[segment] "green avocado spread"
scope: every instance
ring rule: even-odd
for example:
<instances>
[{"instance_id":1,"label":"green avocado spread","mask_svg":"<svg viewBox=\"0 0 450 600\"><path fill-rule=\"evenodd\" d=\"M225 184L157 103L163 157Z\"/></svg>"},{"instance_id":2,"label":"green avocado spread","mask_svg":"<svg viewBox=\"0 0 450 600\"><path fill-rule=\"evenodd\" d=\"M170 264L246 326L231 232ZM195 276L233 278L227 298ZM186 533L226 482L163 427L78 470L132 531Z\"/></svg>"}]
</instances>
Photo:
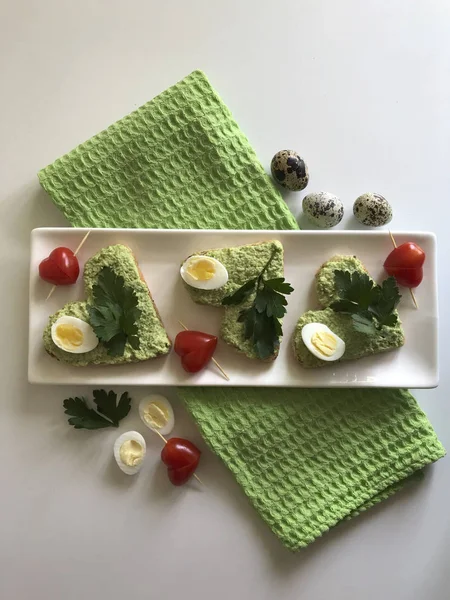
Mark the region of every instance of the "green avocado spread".
<instances>
[{"instance_id":1,"label":"green avocado spread","mask_svg":"<svg viewBox=\"0 0 450 600\"><path fill-rule=\"evenodd\" d=\"M251 358L257 358L251 342L244 339L244 325L237 320L240 312L247 304L222 307L221 302L224 297L233 293L248 281L258 276L272 256L270 264L266 272L265 278L269 279L284 276L283 247L279 241L271 240L271 241L248 245L210 250L198 254L209 256L218 260L226 267L229 277L227 284L219 289L211 290L199 290L184 283L191 297L196 303L214 306L219 306L223 308L224 314L221 325L220 336L225 342L233 346ZM254 299L250 298L249 305Z\"/></svg>"},{"instance_id":2,"label":"green avocado spread","mask_svg":"<svg viewBox=\"0 0 450 600\"><path fill-rule=\"evenodd\" d=\"M385 326L375 335L369 335L355 331L350 315L336 312L329 308L329 304L338 298L334 283L334 270L350 271L365 271L363 264L354 256L336 256L322 266L316 276L316 288L319 301L324 308L321 310L309 311L302 315L297 323L293 338L293 344L296 357L304 367L310 368L321 367L336 363L325 362L314 356L308 349L302 339L301 332L303 327L309 323L321 323L327 326L346 343L345 352L340 361L356 359L401 347L404 343L404 335L400 320L393 328Z\"/></svg>"},{"instance_id":3,"label":"green avocado spread","mask_svg":"<svg viewBox=\"0 0 450 600\"><path fill-rule=\"evenodd\" d=\"M50 317L49 322L43 334L44 347L48 353L54 356L59 360L75 366L85 366L91 364L117 364L141 361L166 354L170 351L171 343L157 313L146 284L141 278L138 266L130 249L122 245L114 245L103 249L87 261L84 270L84 280L86 301L69 303ZM51 336L51 327L60 316L75 316L89 323L87 305L92 299L92 291L100 270L107 266L111 267L116 274L124 278L125 285L132 288L138 299L138 306L141 311L138 324L139 349L133 349L130 344L126 344L123 356L110 356L101 341L97 347L89 352L77 354L67 352L57 347L54 343Z\"/></svg>"}]
</instances>

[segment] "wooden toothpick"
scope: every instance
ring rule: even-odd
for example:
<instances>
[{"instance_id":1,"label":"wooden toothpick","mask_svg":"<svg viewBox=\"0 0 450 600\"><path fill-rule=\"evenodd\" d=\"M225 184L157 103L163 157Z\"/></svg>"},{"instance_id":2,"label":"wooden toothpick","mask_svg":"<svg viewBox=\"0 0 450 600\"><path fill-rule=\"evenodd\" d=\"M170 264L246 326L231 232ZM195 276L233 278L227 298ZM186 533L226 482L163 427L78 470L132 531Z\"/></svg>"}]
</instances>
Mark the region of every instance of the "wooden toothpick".
<instances>
[{"instance_id":1,"label":"wooden toothpick","mask_svg":"<svg viewBox=\"0 0 450 600\"><path fill-rule=\"evenodd\" d=\"M87 239L91 232L91 230L88 230L88 231L83 238L74 252L75 257ZM51 297L57 286L53 285L47 297L46 296L46 301L48 301L50 297Z\"/></svg>"},{"instance_id":2,"label":"wooden toothpick","mask_svg":"<svg viewBox=\"0 0 450 600\"><path fill-rule=\"evenodd\" d=\"M228 375L227 374L213 356L211 359L212 361L216 366L222 374L227 381L230 381L230 379ZM187 331L188 331L188 328L180 321L178 321L181 326Z\"/></svg>"},{"instance_id":3,"label":"wooden toothpick","mask_svg":"<svg viewBox=\"0 0 450 600\"><path fill-rule=\"evenodd\" d=\"M77 254L89 236L91 232L89 229L79 244L74 252L74 255L78 255Z\"/></svg>"},{"instance_id":4,"label":"wooden toothpick","mask_svg":"<svg viewBox=\"0 0 450 600\"><path fill-rule=\"evenodd\" d=\"M158 435L164 443L165 444L167 444L167 440L158 430L154 429L151 430ZM204 484L200 478L198 477L196 473L193 473L193 477L200 483L203 485L205 485Z\"/></svg>"},{"instance_id":5,"label":"wooden toothpick","mask_svg":"<svg viewBox=\"0 0 450 600\"><path fill-rule=\"evenodd\" d=\"M419 308L418 305L415 295L412 289L413 288L408 288L410 292L411 296L411 297L416 308L417 309ZM394 248L397 248L397 245L395 240L391 231L389 229L389 234Z\"/></svg>"},{"instance_id":6,"label":"wooden toothpick","mask_svg":"<svg viewBox=\"0 0 450 600\"><path fill-rule=\"evenodd\" d=\"M396 247L397 249L397 245L395 240L391 231L389 229L389 234L393 245L395 249Z\"/></svg>"}]
</instances>

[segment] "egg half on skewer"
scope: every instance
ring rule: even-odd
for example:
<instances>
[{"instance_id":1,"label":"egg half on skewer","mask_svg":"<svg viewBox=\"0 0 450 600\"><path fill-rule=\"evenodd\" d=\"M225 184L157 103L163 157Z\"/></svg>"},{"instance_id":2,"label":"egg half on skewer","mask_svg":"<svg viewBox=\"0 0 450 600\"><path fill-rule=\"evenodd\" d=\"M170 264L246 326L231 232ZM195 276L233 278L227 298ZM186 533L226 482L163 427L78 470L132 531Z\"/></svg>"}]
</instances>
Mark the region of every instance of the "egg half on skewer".
<instances>
[{"instance_id":1,"label":"egg half on skewer","mask_svg":"<svg viewBox=\"0 0 450 600\"><path fill-rule=\"evenodd\" d=\"M127 475L133 475L139 472L144 460L146 453L146 444L145 440L141 434L135 431L130 431L125 433L124 433L116 439L114 446L114 457L120 469Z\"/></svg>"},{"instance_id":2,"label":"egg half on skewer","mask_svg":"<svg viewBox=\"0 0 450 600\"><path fill-rule=\"evenodd\" d=\"M194 288L204 290L214 290L222 287L228 282L228 273L226 268L221 262L214 258L204 255L193 255L186 259L180 269L180 274L185 283Z\"/></svg>"},{"instance_id":3,"label":"egg half on skewer","mask_svg":"<svg viewBox=\"0 0 450 600\"><path fill-rule=\"evenodd\" d=\"M328 362L337 361L345 354L345 342L325 325L321 323L309 323L303 327L301 333L303 342L311 353L319 359Z\"/></svg>"},{"instance_id":4,"label":"egg half on skewer","mask_svg":"<svg viewBox=\"0 0 450 600\"><path fill-rule=\"evenodd\" d=\"M139 406L139 415L144 424L151 430L156 431L162 435L167 435L171 433L174 427L175 422L173 409L168 400L164 396L157 394L151 394L141 400Z\"/></svg>"},{"instance_id":5,"label":"egg half on skewer","mask_svg":"<svg viewBox=\"0 0 450 600\"><path fill-rule=\"evenodd\" d=\"M52 340L57 347L67 352L76 354L85 353L91 351L98 346L99 340L95 334L93 328L85 321L76 317L70 316L62 316L55 321L51 328L51 334Z\"/></svg>"}]
</instances>

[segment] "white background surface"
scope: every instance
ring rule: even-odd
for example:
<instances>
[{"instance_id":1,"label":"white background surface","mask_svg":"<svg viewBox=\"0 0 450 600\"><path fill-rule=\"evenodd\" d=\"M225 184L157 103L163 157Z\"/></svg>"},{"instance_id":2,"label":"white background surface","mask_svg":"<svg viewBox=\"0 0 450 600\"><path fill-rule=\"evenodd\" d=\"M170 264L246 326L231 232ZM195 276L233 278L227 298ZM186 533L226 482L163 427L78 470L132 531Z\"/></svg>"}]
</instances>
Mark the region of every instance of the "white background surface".
<instances>
[{"instance_id":1,"label":"white background surface","mask_svg":"<svg viewBox=\"0 0 450 600\"><path fill-rule=\"evenodd\" d=\"M0 261L1 308L2 312L0 449L2 478L0 506L0 596L1 600L158 599L205 599L293 600L352 599L441 600L448 595L450 536L450 460L444 459L430 469L425 481L329 533L296 556L288 553L261 521L225 468L205 449L200 472L208 487L172 488L158 462L159 440L147 437L149 459L139 479L123 477L109 457L116 431L82 432L68 428L60 404L67 393L81 393L84 389L33 387L26 383L29 232L35 226L66 224L64 219L40 190L35 175L39 169L198 67L204 69L227 103L267 167L275 150L296 147L310 163L310 191L326 189L342 197L347 211L342 227L355 228L350 208L357 195L370 190L383 193L394 205L393 229L432 229L439 235L442 381L439 389L416 393L443 442L450 448L448 272L450 204L450 78L450 8L447 1L389 0L298 0L286 3L263 0L174 0L170 2L97 0L2 0L0 7L1 116L0 121ZM204 447L193 424L175 401L178 432ZM287 199L298 215L301 194Z\"/></svg>"}]
</instances>

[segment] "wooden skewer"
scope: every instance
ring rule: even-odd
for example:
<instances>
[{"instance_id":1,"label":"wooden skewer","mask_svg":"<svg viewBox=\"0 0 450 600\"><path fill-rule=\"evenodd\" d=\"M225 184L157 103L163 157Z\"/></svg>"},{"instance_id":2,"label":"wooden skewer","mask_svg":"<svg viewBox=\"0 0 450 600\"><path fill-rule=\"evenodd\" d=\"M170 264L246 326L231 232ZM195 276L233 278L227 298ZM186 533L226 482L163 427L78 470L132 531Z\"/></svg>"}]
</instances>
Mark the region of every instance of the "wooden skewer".
<instances>
[{"instance_id":1,"label":"wooden skewer","mask_svg":"<svg viewBox=\"0 0 450 600\"><path fill-rule=\"evenodd\" d=\"M167 440L158 430L154 429L151 430L158 435L164 443L165 444L167 444ZM203 485L205 485L204 484L200 478L198 477L196 473L193 473L193 477Z\"/></svg>"},{"instance_id":2,"label":"wooden skewer","mask_svg":"<svg viewBox=\"0 0 450 600\"><path fill-rule=\"evenodd\" d=\"M412 289L413 288L408 288L410 292L411 296L412 299L417 310L419 308L418 305L415 295ZM397 248L397 245L395 240L391 231L389 229L389 234L394 248Z\"/></svg>"},{"instance_id":3,"label":"wooden skewer","mask_svg":"<svg viewBox=\"0 0 450 600\"><path fill-rule=\"evenodd\" d=\"M48 301L52 295L56 288L56 285L53 285L48 294L48 296L47 296L45 301Z\"/></svg>"},{"instance_id":4,"label":"wooden skewer","mask_svg":"<svg viewBox=\"0 0 450 600\"><path fill-rule=\"evenodd\" d=\"M89 230L85 235L74 252L75 257L87 239L91 232L91 230ZM47 302L54 292L57 286L53 285L47 297L46 296L46 300Z\"/></svg>"},{"instance_id":5,"label":"wooden skewer","mask_svg":"<svg viewBox=\"0 0 450 600\"><path fill-rule=\"evenodd\" d=\"M88 230L87 232L79 244L74 252L74 255L78 255L77 254L89 236L92 230Z\"/></svg>"},{"instance_id":6,"label":"wooden skewer","mask_svg":"<svg viewBox=\"0 0 450 600\"><path fill-rule=\"evenodd\" d=\"M389 229L389 234L394 247L395 248L397 248L397 245L395 240L391 231Z\"/></svg>"},{"instance_id":7,"label":"wooden skewer","mask_svg":"<svg viewBox=\"0 0 450 600\"><path fill-rule=\"evenodd\" d=\"M213 356L211 359L212 361L216 366L222 374L226 380L230 381L230 379L228 375L227 374ZM180 321L178 321L181 326L187 331L189 329Z\"/></svg>"}]
</instances>

